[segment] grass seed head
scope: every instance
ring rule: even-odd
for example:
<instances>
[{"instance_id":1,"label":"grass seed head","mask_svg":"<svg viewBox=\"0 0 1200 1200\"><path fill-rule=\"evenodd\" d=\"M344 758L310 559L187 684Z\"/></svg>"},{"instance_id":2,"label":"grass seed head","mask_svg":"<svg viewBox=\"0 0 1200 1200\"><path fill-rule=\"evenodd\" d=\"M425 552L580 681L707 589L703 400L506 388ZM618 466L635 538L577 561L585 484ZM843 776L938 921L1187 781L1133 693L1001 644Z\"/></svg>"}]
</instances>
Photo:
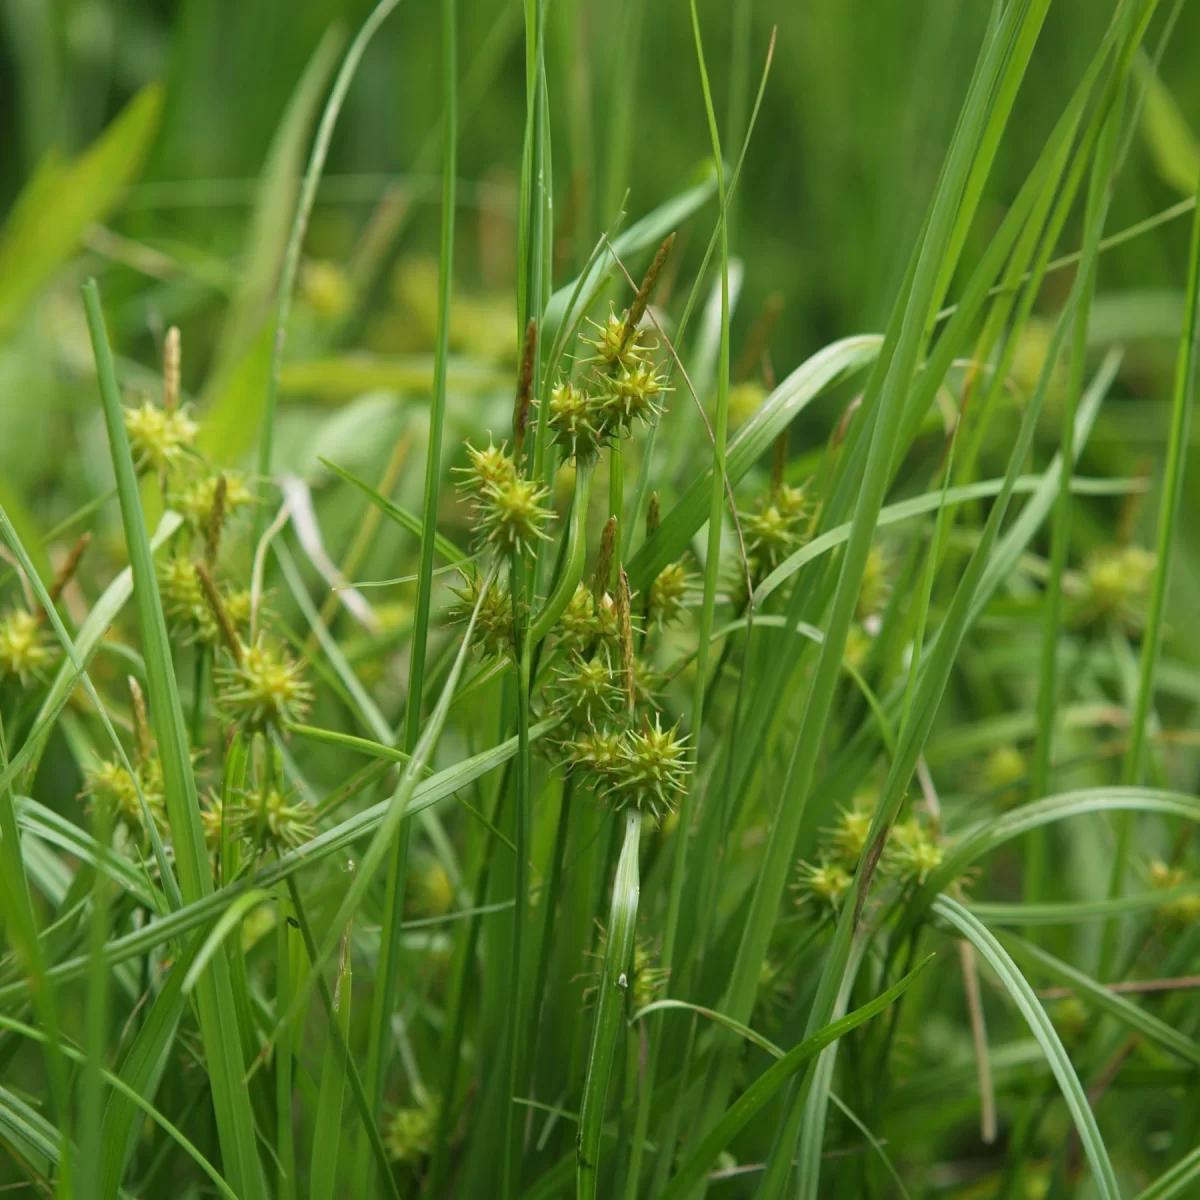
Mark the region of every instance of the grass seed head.
<instances>
[{"instance_id":1,"label":"grass seed head","mask_svg":"<svg viewBox=\"0 0 1200 1200\"><path fill-rule=\"evenodd\" d=\"M193 448L198 428L182 408L167 410L146 399L140 406L124 408L123 413L125 428L135 466L139 472L164 475L179 464Z\"/></svg>"},{"instance_id":2,"label":"grass seed head","mask_svg":"<svg viewBox=\"0 0 1200 1200\"><path fill-rule=\"evenodd\" d=\"M42 679L58 657L58 646L45 627L45 623L36 616L21 608L11 608L0 619L0 679L14 677L24 686L29 686L33 681Z\"/></svg>"},{"instance_id":3,"label":"grass seed head","mask_svg":"<svg viewBox=\"0 0 1200 1200\"><path fill-rule=\"evenodd\" d=\"M421 1103L396 1110L388 1120L384 1137L385 1146L390 1157L398 1163L417 1164L433 1151L441 1107L439 1097L426 1095Z\"/></svg>"},{"instance_id":4,"label":"grass seed head","mask_svg":"<svg viewBox=\"0 0 1200 1200\"><path fill-rule=\"evenodd\" d=\"M240 728L250 733L261 732L303 720L311 706L314 690L305 677L302 665L287 654L283 649L260 634L254 644L244 648L241 661L232 665L218 667L215 672L218 705Z\"/></svg>"}]
</instances>

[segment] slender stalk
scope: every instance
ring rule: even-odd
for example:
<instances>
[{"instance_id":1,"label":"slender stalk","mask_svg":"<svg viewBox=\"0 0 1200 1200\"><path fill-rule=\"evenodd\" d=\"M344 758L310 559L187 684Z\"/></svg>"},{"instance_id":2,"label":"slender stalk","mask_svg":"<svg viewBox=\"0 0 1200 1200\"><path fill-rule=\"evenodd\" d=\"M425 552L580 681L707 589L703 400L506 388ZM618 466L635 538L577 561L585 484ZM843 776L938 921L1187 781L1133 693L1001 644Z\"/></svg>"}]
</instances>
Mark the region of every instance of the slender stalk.
<instances>
[{"instance_id":1,"label":"slender stalk","mask_svg":"<svg viewBox=\"0 0 1200 1200\"><path fill-rule=\"evenodd\" d=\"M434 564L435 535L441 484L441 457L446 404L456 193L457 147L457 0L442 0L442 203L437 328L422 515L422 530L405 717L404 749L411 754L419 737ZM391 1044L391 1020L394 1011L411 823L401 824L388 867L377 979L372 1002L367 1065L367 1086L376 1122L380 1119ZM361 1189L370 1192L371 1165L361 1145L357 1159Z\"/></svg>"},{"instance_id":2,"label":"slender stalk","mask_svg":"<svg viewBox=\"0 0 1200 1200\"><path fill-rule=\"evenodd\" d=\"M1130 727L1130 734L1122 767L1122 781L1129 786L1140 782L1145 771L1146 735L1155 689L1155 682L1160 654L1174 539L1181 501L1200 346L1200 204L1192 225L1188 264L1185 311L1177 357L1171 417L1158 517L1155 566L1142 643L1138 686ZM1114 898L1122 892L1130 855L1133 823L1131 814L1122 814L1118 821L1116 849L1113 860L1109 894ZM1105 978L1104 964L1111 964L1114 944L1107 939L1100 978Z\"/></svg>"}]
</instances>

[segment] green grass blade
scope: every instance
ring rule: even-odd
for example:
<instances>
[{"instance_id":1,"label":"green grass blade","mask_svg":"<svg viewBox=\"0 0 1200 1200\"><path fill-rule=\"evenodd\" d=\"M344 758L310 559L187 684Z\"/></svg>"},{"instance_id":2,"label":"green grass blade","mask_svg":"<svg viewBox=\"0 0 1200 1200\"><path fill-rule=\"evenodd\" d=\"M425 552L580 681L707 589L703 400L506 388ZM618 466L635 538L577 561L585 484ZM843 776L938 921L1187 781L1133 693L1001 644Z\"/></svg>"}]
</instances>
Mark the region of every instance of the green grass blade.
<instances>
[{"instance_id":1,"label":"green grass blade","mask_svg":"<svg viewBox=\"0 0 1200 1200\"><path fill-rule=\"evenodd\" d=\"M419 538L423 537L424 523L420 517L397 505L368 484L329 460L321 458L320 462L346 482L357 488L388 517ZM465 562L468 556L443 535L434 531L434 543L438 553L447 563L454 564Z\"/></svg>"},{"instance_id":2,"label":"green grass blade","mask_svg":"<svg viewBox=\"0 0 1200 1200\"><path fill-rule=\"evenodd\" d=\"M641 815L635 808L624 816L624 838L614 880L602 974L599 985L579 1121L576 1193L577 1200L594 1200L597 1194L600 1141L610 1077L617 1050L617 1041L623 1022L636 928L640 885L638 852L640 839Z\"/></svg>"},{"instance_id":3,"label":"green grass blade","mask_svg":"<svg viewBox=\"0 0 1200 1200\"><path fill-rule=\"evenodd\" d=\"M659 1200L682 1200L701 1184L720 1154L733 1139L762 1109L781 1088L815 1055L888 1007L902 995L932 960L932 954L893 986L845 1017L826 1026L797 1045L754 1081L714 1124L699 1142L661 1196Z\"/></svg>"},{"instance_id":4,"label":"green grass blade","mask_svg":"<svg viewBox=\"0 0 1200 1200\"><path fill-rule=\"evenodd\" d=\"M1195 1187L1200 1181L1200 1146L1189 1153L1148 1187L1136 1195L1135 1200L1174 1200L1194 1193Z\"/></svg>"},{"instance_id":5,"label":"green grass blade","mask_svg":"<svg viewBox=\"0 0 1200 1200\"><path fill-rule=\"evenodd\" d=\"M1065 1100L1085 1154L1092 1169L1094 1185L1103 1200L1120 1200L1120 1188L1105 1145L1083 1088L1053 1025L1029 984L995 937L966 908L944 894L934 902L933 912L946 921L962 936L968 939L999 978L1042 1048Z\"/></svg>"},{"instance_id":6,"label":"green grass blade","mask_svg":"<svg viewBox=\"0 0 1200 1200\"><path fill-rule=\"evenodd\" d=\"M211 871L205 846L190 752L166 628L130 450L98 290L93 280L84 287L84 301L98 372L142 635L151 715L162 765L168 813L182 898L187 902L197 901L212 893ZM241 1040L227 962L219 958L197 990L197 1004L225 1167L234 1190L248 1200L264 1196L264 1182L258 1157L248 1093L242 1083Z\"/></svg>"},{"instance_id":7,"label":"green grass blade","mask_svg":"<svg viewBox=\"0 0 1200 1200\"><path fill-rule=\"evenodd\" d=\"M196 934L173 966L154 1001L149 1005L144 1022L119 1063L118 1075L130 1091L152 1103L166 1066L178 1025L186 1004L182 983L202 945L203 938ZM104 1114L100 1174L101 1195L110 1200L117 1196L126 1169L135 1147L138 1134L135 1121L140 1108L119 1090L110 1095Z\"/></svg>"},{"instance_id":8,"label":"green grass blade","mask_svg":"<svg viewBox=\"0 0 1200 1200\"><path fill-rule=\"evenodd\" d=\"M335 126L363 53L377 29L396 6L399 0L380 0L355 37L348 49L322 113L311 151L287 243L279 285L262 420L259 437L258 472L260 486L269 478L272 468L276 402L289 316L305 234ZM262 532L265 510L261 505L256 511L253 540L256 544Z\"/></svg>"},{"instance_id":9,"label":"green grass blade","mask_svg":"<svg viewBox=\"0 0 1200 1200\"><path fill-rule=\"evenodd\" d=\"M1186 1061L1200 1066L1200 1044L1172 1027L1120 994L1106 988L1091 977L1020 937L1005 933L999 939L1019 962L1069 988L1090 1006L1107 1013L1124 1025Z\"/></svg>"},{"instance_id":10,"label":"green grass blade","mask_svg":"<svg viewBox=\"0 0 1200 1200\"><path fill-rule=\"evenodd\" d=\"M343 940L341 960L334 989L332 1023L336 1023L337 1033L332 1028L327 1037L321 1076L319 1097L314 1121L309 1194L310 1200L333 1200L337 1183L337 1167L339 1147L342 1140L342 1113L346 1078L343 1059L338 1047L339 1036L343 1044L347 1043L350 1028L351 986L352 979L349 928Z\"/></svg>"}]
</instances>

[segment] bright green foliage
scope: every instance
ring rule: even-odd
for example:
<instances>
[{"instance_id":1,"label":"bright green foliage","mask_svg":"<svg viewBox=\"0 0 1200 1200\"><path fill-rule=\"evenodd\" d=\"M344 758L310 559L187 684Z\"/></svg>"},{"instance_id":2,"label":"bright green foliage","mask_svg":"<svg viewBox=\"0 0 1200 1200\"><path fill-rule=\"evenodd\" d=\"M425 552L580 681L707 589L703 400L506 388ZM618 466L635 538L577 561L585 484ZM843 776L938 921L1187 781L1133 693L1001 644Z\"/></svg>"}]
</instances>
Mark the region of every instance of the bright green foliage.
<instances>
[{"instance_id":1,"label":"bright green foliage","mask_svg":"<svg viewBox=\"0 0 1200 1200\"><path fill-rule=\"evenodd\" d=\"M334 27L318 0L222 5L0 5L5 66L0 240L0 1188L80 1197L619 1199L1187 1197L1197 1190L1200 865L1200 645L1194 411L1200 330L1196 88L1186 69L1200 15L1178 0L1037 0L848 6L557 1L408 9L386 0Z\"/></svg>"}]
</instances>

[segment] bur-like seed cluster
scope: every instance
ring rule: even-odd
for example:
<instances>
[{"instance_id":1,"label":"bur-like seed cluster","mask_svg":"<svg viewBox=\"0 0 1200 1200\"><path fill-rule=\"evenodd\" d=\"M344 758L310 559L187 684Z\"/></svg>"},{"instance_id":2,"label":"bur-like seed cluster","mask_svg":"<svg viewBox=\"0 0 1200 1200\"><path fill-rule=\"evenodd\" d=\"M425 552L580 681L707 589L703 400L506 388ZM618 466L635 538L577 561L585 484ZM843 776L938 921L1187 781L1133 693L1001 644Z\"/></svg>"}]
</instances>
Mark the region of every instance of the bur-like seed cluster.
<instances>
[{"instance_id":1,"label":"bur-like seed cluster","mask_svg":"<svg viewBox=\"0 0 1200 1200\"><path fill-rule=\"evenodd\" d=\"M799 904L813 901L836 909L851 886L852 877L845 867L834 861L822 860L815 864L804 862L799 863L796 888Z\"/></svg>"},{"instance_id":2,"label":"bur-like seed cluster","mask_svg":"<svg viewBox=\"0 0 1200 1200\"><path fill-rule=\"evenodd\" d=\"M231 664L218 667L215 672L218 705L234 723L248 733L258 733L303 720L313 700L313 687L305 678L302 666L271 640L260 634L254 644L243 648L240 657Z\"/></svg>"},{"instance_id":3,"label":"bur-like seed cluster","mask_svg":"<svg viewBox=\"0 0 1200 1200\"><path fill-rule=\"evenodd\" d=\"M195 561L182 554L175 554L161 561L157 570L164 610L171 627L187 641L217 647L222 641L222 631L212 606L204 592ZM240 633L248 627L251 610L251 598L248 589L225 588L221 592L222 605L234 629Z\"/></svg>"},{"instance_id":4,"label":"bur-like seed cluster","mask_svg":"<svg viewBox=\"0 0 1200 1200\"><path fill-rule=\"evenodd\" d=\"M1025 757L1016 746L1005 744L996 747L988 753L982 764L979 777L980 790L991 796L1004 808L1010 808L1020 804L1023 798L1023 789L1020 785L1028 776L1028 767Z\"/></svg>"},{"instance_id":5,"label":"bur-like seed cluster","mask_svg":"<svg viewBox=\"0 0 1200 1200\"><path fill-rule=\"evenodd\" d=\"M255 497L240 473L227 471L222 474L206 474L192 480L172 495L170 499L171 504L185 519L194 531L201 533L206 531L216 503L221 477L226 481L222 505L223 519L227 521L253 506Z\"/></svg>"},{"instance_id":6,"label":"bur-like seed cluster","mask_svg":"<svg viewBox=\"0 0 1200 1200\"><path fill-rule=\"evenodd\" d=\"M387 1122L384 1139L385 1146L389 1155L394 1161L409 1164L418 1163L432 1152L441 1110L440 1097L426 1094L419 1103L395 1110Z\"/></svg>"},{"instance_id":7,"label":"bur-like seed cluster","mask_svg":"<svg viewBox=\"0 0 1200 1200\"><path fill-rule=\"evenodd\" d=\"M857 601L856 614L859 620L866 620L881 613L886 605L891 593L891 559L883 547L875 544L869 552L865 564Z\"/></svg>"},{"instance_id":8,"label":"bur-like seed cluster","mask_svg":"<svg viewBox=\"0 0 1200 1200\"><path fill-rule=\"evenodd\" d=\"M900 880L903 884L923 884L930 873L940 865L944 857L944 853L935 836L921 825L915 816L905 821L897 823L890 832L882 863L882 869Z\"/></svg>"},{"instance_id":9,"label":"bur-like seed cluster","mask_svg":"<svg viewBox=\"0 0 1200 1200\"><path fill-rule=\"evenodd\" d=\"M689 762L686 738L679 736L677 728L663 731L656 716L654 724L646 723L640 728L621 731L605 729L586 732L563 745L568 763L591 778L600 794L618 809L632 806L659 819L673 809L686 790Z\"/></svg>"},{"instance_id":10,"label":"bur-like seed cluster","mask_svg":"<svg viewBox=\"0 0 1200 1200\"><path fill-rule=\"evenodd\" d=\"M258 848L280 852L293 849L311 840L316 831L315 814L311 806L286 789L275 787L243 792L238 808L231 814L234 832Z\"/></svg>"},{"instance_id":11,"label":"bur-like seed cluster","mask_svg":"<svg viewBox=\"0 0 1200 1200\"><path fill-rule=\"evenodd\" d=\"M89 806L102 805L113 823L124 828L135 841L142 844L147 834L145 815L137 794L139 786L152 818L161 831L166 829L165 789L160 761L153 757L134 767L134 774L116 759L103 761L85 774L85 790Z\"/></svg>"},{"instance_id":12,"label":"bur-like seed cluster","mask_svg":"<svg viewBox=\"0 0 1200 1200\"><path fill-rule=\"evenodd\" d=\"M1099 546L1088 555L1081 578L1073 582L1073 589L1079 596L1078 622L1082 625L1116 624L1135 634L1140 632L1145 621L1145 608L1156 564L1156 556L1143 548L1131 545L1115 546Z\"/></svg>"},{"instance_id":13,"label":"bur-like seed cluster","mask_svg":"<svg viewBox=\"0 0 1200 1200\"><path fill-rule=\"evenodd\" d=\"M0 619L0 680L14 676L23 687L36 680L42 680L59 655L57 645L40 619L23 608L11 608Z\"/></svg>"},{"instance_id":14,"label":"bur-like seed cluster","mask_svg":"<svg viewBox=\"0 0 1200 1200\"><path fill-rule=\"evenodd\" d=\"M164 476L179 465L193 450L198 427L190 418L183 407L168 410L147 399L141 405L124 409L123 413L125 428L136 469L142 473L153 473Z\"/></svg>"},{"instance_id":15,"label":"bur-like seed cluster","mask_svg":"<svg viewBox=\"0 0 1200 1200\"><path fill-rule=\"evenodd\" d=\"M651 424L661 413L669 387L665 376L658 371L653 355L658 348L628 310L619 315L612 309L603 324L589 321L593 334L580 333L580 341L588 350L578 362L583 369L578 380L562 379L552 388L548 406L548 422L556 442L570 461L592 462L603 448L631 435L636 424Z\"/></svg>"},{"instance_id":16,"label":"bur-like seed cluster","mask_svg":"<svg viewBox=\"0 0 1200 1200\"><path fill-rule=\"evenodd\" d=\"M457 601L447 609L447 618L452 623L466 624L479 603L479 610L474 627L473 645L485 658L512 657L514 652L513 629L513 606L509 590L497 581L490 582L485 589L483 577L473 571L461 571L461 585L449 589ZM484 594L480 603L481 589Z\"/></svg>"},{"instance_id":17,"label":"bur-like seed cluster","mask_svg":"<svg viewBox=\"0 0 1200 1200\"><path fill-rule=\"evenodd\" d=\"M518 469L515 459L505 452L504 446L497 447L490 443L486 449L478 449L467 443L469 466L457 469L464 478L459 488L471 503L474 522L482 540L503 554L530 555L538 541L548 538L545 528L554 511L543 504L549 493L546 487L524 476Z\"/></svg>"},{"instance_id":18,"label":"bur-like seed cluster","mask_svg":"<svg viewBox=\"0 0 1200 1200\"><path fill-rule=\"evenodd\" d=\"M647 618L660 628L676 623L682 618L685 608L685 598L692 582L683 564L677 562L668 564L651 583L647 600Z\"/></svg>"}]
</instances>

